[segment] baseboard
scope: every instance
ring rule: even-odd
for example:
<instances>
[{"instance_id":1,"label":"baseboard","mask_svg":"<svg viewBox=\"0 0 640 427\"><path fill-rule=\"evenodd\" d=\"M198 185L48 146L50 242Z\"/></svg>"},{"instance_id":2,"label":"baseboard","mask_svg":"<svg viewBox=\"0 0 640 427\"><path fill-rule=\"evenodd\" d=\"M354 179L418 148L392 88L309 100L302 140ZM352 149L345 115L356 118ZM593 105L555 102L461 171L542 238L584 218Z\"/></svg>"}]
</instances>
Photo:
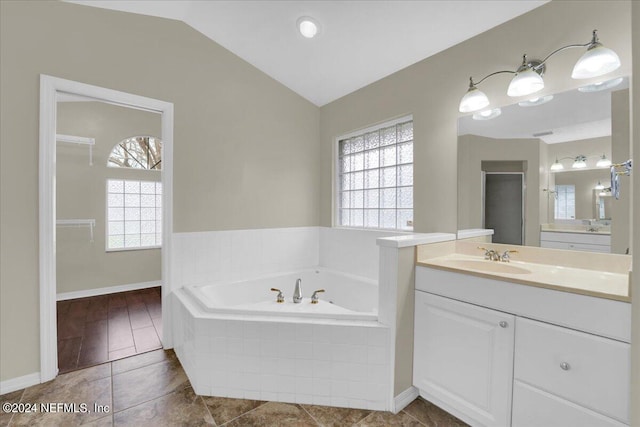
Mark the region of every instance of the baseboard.
<instances>
[{"instance_id":1,"label":"baseboard","mask_svg":"<svg viewBox=\"0 0 640 427\"><path fill-rule=\"evenodd\" d=\"M34 372L34 373L11 379L0 382L0 396L8 393L26 388L40 383L41 379L40 372Z\"/></svg>"},{"instance_id":2,"label":"baseboard","mask_svg":"<svg viewBox=\"0 0 640 427\"><path fill-rule=\"evenodd\" d=\"M60 293L57 294L57 301L60 301L73 299L89 297L136 290L161 286L161 283L157 281L151 281L149 282L144 282L121 285L116 286L76 291Z\"/></svg>"},{"instance_id":3,"label":"baseboard","mask_svg":"<svg viewBox=\"0 0 640 427\"><path fill-rule=\"evenodd\" d=\"M412 402L419 396L419 390L415 387L411 386L411 387L402 392L394 398L394 408L392 408L392 413L396 414L402 410Z\"/></svg>"}]
</instances>

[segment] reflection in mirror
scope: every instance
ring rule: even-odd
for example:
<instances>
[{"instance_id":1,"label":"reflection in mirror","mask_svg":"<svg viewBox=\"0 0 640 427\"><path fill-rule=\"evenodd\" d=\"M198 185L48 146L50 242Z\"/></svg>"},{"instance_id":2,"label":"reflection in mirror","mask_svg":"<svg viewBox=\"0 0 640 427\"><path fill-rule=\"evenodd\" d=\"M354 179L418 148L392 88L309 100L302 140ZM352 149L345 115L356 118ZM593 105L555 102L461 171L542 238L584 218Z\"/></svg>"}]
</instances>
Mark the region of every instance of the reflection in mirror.
<instances>
[{"instance_id":1,"label":"reflection in mirror","mask_svg":"<svg viewBox=\"0 0 640 427\"><path fill-rule=\"evenodd\" d=\"M626 253L629 246L630 205L628 200L611 200L609 164L624 161L630 154L628 77L561 93L542 97L501 108L499 114L479 114L461 117L458 122L458 229L490 228L495 230L492 242L603 252Z\"/></svg>"}]
</instances>

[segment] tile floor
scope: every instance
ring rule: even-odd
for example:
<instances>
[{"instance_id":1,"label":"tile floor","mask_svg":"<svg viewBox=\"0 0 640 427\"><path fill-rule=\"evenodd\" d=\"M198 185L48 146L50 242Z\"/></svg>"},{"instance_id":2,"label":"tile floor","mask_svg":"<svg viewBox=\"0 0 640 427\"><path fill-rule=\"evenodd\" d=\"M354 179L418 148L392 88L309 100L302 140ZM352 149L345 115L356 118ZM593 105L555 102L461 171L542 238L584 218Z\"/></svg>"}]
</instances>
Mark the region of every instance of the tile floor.
<instances>
[{"instance_id":1,"label":"tile floor","mask_svg":"<svg viewBox=\"0 0 640 427\"><path fill-rule=\"evenodd\" d=\"M160 287L57 302L58 354L58 369L62 373L107 362L161 348L160 338L162 334Z\"/></svg>"},{"instance_id":2,"label":"tile floor","mask_svg":"<svg viewBox=\"0 0 640 427\"><path fill-rule=\"evenodd\" d=\"M387 412L223 398L198 396L194 392L178 360L173 351L157 350L60 375L52 381L0 396L0 402L87 404L89 411L46 413L40 412L16 414L0 412L0 426L175 426L270 426L316 427L321 426L377 426L448 427L467 426L464 423L419 397L396 416ZM95 405L109 406L109 411L94 411Z\"/></svg>"}]
</instances>

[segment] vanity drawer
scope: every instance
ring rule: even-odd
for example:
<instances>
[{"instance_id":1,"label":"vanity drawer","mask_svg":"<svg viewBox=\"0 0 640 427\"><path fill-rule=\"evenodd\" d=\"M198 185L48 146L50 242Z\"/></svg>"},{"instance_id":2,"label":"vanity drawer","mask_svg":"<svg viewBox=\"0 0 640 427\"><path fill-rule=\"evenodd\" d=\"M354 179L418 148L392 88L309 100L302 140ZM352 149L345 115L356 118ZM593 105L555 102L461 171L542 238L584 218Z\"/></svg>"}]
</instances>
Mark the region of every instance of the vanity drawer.
<instances>
[{"instance_id":1,"label":"vanity drawer","mask_svg":"<svg viewBox=\"0 0 640 427\"><path fill-rule=\"evenodd\" d=\"M629 422L630 344L522 318L516 318L516 338L514 372L514 378L575 403L626 423Z\"/></svg>"},{"instance_id":2,"label":"vanity drawer","mask_svg":"<svg viewBox=\"0 0 640 427\"><path fill-rule=\"evenodd\" d=\"M608 247L611 243L611 235L598 234L580 233L554 232L542 231L540 235L540 239L546 241L564 242L578 244L604 245Z\"/></svg>"},{"instance_id":3,"label":"vanity drawer","mask_svg":"<svg viewBox=\"0 0 640 427\"><path fill-rule=\"evenodd\" d=\"M528 385L515 380L513 390L512 427L614 427L624 427L627 425L610 418Z\"/></svg>"}]
</instances>

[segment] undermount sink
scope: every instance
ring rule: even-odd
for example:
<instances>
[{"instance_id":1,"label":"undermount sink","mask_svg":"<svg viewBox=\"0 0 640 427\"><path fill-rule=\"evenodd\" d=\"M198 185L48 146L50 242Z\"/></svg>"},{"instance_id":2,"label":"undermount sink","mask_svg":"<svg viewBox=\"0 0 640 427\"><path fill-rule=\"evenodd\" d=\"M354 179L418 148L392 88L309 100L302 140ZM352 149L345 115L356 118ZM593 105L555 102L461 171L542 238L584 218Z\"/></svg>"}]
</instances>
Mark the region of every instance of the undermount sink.
<instances>
[{"instance_id":1,"label":"undermount sink","mask_svg":"<svg viewBox=\"0 0 640 427\"><path fill-rule=\"evenodd\" d=\"M485 260L487 261L479 260L465 260L456 259L452 260L447 260L442 262L443 265L449 266L454 268L469 269L494 273L521 274L529 274L532 272L524 268L511 265L507 263Z\"/></svg>"}]
</instances>

